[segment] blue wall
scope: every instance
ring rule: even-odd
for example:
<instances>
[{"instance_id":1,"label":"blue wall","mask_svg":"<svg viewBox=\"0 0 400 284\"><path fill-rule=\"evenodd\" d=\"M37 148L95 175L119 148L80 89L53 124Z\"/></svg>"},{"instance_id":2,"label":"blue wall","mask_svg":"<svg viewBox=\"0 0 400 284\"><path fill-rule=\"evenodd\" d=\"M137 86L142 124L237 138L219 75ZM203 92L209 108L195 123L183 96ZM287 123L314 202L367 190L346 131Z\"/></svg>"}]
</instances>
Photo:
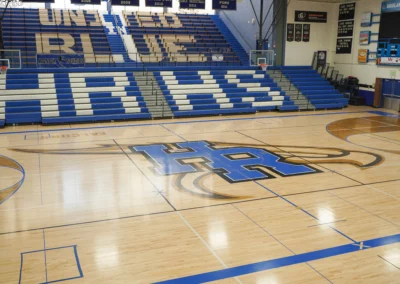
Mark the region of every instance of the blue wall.
<instances>
[{"instance_id":1,"label":"blue wall","mask_svg":"<svg viewBox=\"0 0 400 284\"><path fill-rule=\"evenodd\" d=\"M237 11L220 11L219 13L220 17L229 28L246 51L258 49L256 47L256 34L258 34L258 25L256 21L252 25L251 20L256 18L249 0L244 0L237 3ZM273 7L268 16L263 28L264 35L270 26L273 18ZM269 8L273 0L264 0L264 18ZM253 0L253 4L257 14L257 17L259 17L260 4L260 0ZM273 40L271 35L270 42Z\"/></svg>"}]
</instances>

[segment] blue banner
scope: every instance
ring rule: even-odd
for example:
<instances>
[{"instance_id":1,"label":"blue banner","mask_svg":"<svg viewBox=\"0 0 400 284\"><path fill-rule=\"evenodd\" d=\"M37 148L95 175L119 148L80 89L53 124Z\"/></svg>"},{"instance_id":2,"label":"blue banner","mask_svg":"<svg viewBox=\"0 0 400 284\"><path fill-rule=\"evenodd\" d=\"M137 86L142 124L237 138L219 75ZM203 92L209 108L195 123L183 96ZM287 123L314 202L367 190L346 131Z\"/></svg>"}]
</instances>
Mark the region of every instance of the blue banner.
<instances>
[{"instance_id":1,"label":"blue banner","mask_svg":"<svg viewBox=\"0 0 400 284\"><path fill-rule=\"evenodd\" d=\"M180 8L183 9L205 9L205 0L179 0L180 4Z\"/></svg>"},{"instance_id":2,"label":"blue banner","mask_svg":"<svg viewBox=\"0 0 400 284\"><path fill-rule=\"evenodd\" d=\"M172 0L146 0L145 3L146 7L172 7Z\"/></svg>"},{"instance_id":3,"label":"blue banner","mask_svg":"<svg viewBox=\"0 0 400 284\"><path fill-rule=\"evenodd\" d=\"M85 59L83 54L37 54L37 67L40 68L66 68L79 67L77 68L85 67Z\"/></svg>"},{"instance_id":4,"label":"blue banner","mask_svg":"<svg viewBox=\"0 0 400 284\"><path fill-rule=\"evenodd\" d=\"M71 4L80 4L95 5L99 5L101 4L101 0L71 0Z\"/></svg>"},{"instance_id":5,"label":"blue banner","mask_svg":"<svg viewBox=\"0 0 400 284\"><path fill-rule=\"evenodd\" d=\"M237 0L213 0L212 3L212 9L217 10L236 10L236 6Z\"/></svg>"},{"instance_id":6,"label":"blue banner","mask_svg":"<svg viewBox=\"0 0 400 284\"><path fill-rule=\"evenodd\" d=\"M113 0L111 1L112 5L113 6L139 6L139 0Z\"/></svg>"},{"instance_id":7,"label":"blue banner","mask_svg":"<svg viewBox=\"0 0 400 284\"><path fill-rule=\"evenodd\" d=\"M390 0L392 1L383 2L382 5L382 10L381 8L382 13L393 12L399 12L400 10L400 0Z\"/></svg>"}]
</instances>

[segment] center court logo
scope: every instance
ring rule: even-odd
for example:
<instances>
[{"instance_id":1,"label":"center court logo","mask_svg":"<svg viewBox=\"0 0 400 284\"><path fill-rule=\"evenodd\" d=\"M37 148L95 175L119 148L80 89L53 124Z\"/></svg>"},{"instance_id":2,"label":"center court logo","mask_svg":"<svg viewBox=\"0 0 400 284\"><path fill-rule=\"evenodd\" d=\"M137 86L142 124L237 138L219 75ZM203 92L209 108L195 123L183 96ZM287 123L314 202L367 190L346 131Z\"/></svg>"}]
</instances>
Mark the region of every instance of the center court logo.
<instances>
[{"instance_id":1,"label":"center court logo","mask_svg":"<svg viewBox=\"0 0 400 284\"><path fill-rule=\"evenodd\" d=\"M231 183L272 178L276 175L284 177L298 175L315 173L319 171L309 166L290 163L284 161L283 157L263 149L251 147L240 147L218 148L210 142L204 141L198 141L194 142L189 142L165 144L158 144L128 147L134 153L140 153L153 163L154 167L154 172L159 175L169 175L195 173L199 171L198 164L202 164L207 169L215 173L227 181ZM269 172L275 173L271 175Z\"/></svg>"},{"instance_id":2,"label":"center court logo","mask_svg":"<svg viewBox=\"0 0 400 284\"><path fill-rule=\"evenodd\" d=\"M351 165L360 169L365 169L379 165L383 162L383 156L369 152L357 151L351 151L338 148L299 146L250 144L209 141L189 141L191 142L143 144L139 145L129 144L103 144L81 149L13 149L9 150L27 153L37 153L56 156L67 155L116 155L131 156L133 162L149 180L180 192L201 198L214 199L242 199L252 197L235 195L236 184L260 180L295 177L301 175L311 175L320 173L324 171L328 171L324 165L331 164L344 164Z\"/></svg>"}]
</instances>

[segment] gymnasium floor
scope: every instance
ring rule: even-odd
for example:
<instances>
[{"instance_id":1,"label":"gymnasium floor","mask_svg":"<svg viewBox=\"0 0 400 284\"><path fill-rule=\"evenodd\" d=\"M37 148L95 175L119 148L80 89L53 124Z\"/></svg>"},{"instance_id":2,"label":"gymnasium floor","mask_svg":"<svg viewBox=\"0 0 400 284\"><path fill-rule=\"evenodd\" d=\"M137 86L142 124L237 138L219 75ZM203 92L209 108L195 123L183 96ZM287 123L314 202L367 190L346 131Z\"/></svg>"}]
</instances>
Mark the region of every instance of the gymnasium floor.
<instances>
[{"instance_id":1,"label":"gymnasium floor","mask_svg":"<svg viewBox=\"0 0 400 284\"><path fill-rule=\"evenodd\" d=\"M156 283L373 283L400 283L400 118L394 112L363 107L350 107L342 111L287 113L261 113L249 116L241 116L45 127L41 126L8 127L0 131L0 283Z\"/></svg>"}]
</instances>

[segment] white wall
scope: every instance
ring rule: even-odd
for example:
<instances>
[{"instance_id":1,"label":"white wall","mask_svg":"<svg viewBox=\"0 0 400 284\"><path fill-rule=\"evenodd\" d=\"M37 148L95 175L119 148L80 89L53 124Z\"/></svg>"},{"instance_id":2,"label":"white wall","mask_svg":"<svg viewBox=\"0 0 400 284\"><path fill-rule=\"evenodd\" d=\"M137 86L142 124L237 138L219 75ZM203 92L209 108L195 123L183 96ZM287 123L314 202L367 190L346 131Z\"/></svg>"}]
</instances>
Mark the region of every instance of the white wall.
<instances>
[{"instance_id":1,"label":"white wall","mask_svg":"<svg viewBox=\"0 0 400 284\"><path fill-rule=\"evenodd\" d=\"M242 46L246 51L253 50L257 49L256 45L256 41L258 38L259 29L255 17L254 12L250 4L249 0L237 1L237 11L220 11L220 17L228 27ZM264 36L268 30L271 25L272 20L273 16L273 7L267 17L267 18L263 27ZM263 18L267 13L273 0L264 0ZM259 17L260 4L260 0L253 0L253 4L255 9L257 13L257 17ZM272 35L269 39L270 44L272 40ZM268 36L271 34L272 28L271 28L270 32Z\"/></svg>"},{"instance_id":2,"label":"white wall","mask_svg":"<svg viewBox=\"0 0 400 284\"><path fill-rule=\"evenodd\" d=\"M287 19L287 23L309 24L311 25L310 40L309 42L286 42L285 65L311 65L314 52L321 50L328 50L328 56L327 60L329 64L333 61L335 52L338 11L338 6L336 4L326 3L307 2L299 0L292 0L288 6ZM295 15L295 10L328 12L328 19L327 23L303 23L294 21Z\"/></svg>"},{"instance_id":3,"label":"white wall","mask_svg":"<svg viewBox=\"0 0 400 284\"><path fill-rule=\"evenodd\" d=\"M360 31L370 31L373 33L379 32L379 24L375 24L370 27L361 27L361 15L365 12L371 12L375 14L380 14L382 0L361 0L356 3L355 23L353 40L352 55L336 55L334 61L335 69L339 70L342 75L349 76L354 76L358 78L362 84L374 85L376 77L385 78L390 78L390 70L397 70L397 79L400 79L400 68L391 66L378 66L373 62L369 62L368 64L358 63L358 49L368 49L371 51L376 51L377 47L377 43L372 43L368 46L363 45L359 46L359 35ZM373 21L379 21L379 17L373 17ZM372 40L377 40L378 36L372 36ZM338 4L336 4L335 10L338 11ZM337 32L337 25L335 30Z\"/></svg>"}]
</instances>

